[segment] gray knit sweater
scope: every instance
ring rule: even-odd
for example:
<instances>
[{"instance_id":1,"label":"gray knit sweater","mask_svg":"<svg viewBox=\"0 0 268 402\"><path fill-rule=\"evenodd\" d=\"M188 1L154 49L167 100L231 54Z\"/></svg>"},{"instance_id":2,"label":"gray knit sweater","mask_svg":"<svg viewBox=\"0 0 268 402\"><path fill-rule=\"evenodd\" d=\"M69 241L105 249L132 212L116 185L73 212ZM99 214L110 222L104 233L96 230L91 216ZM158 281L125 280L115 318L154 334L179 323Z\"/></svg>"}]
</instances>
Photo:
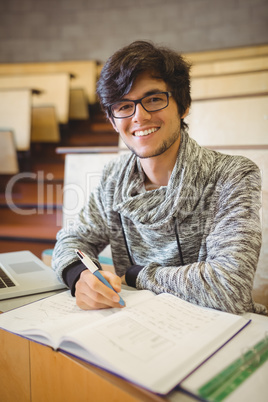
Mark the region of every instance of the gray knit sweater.
<instances>
[{"instance_id":1,"label":"gray knit sweater","mask_svg":"<svg viewBox=\"0 0 268 402\"><path fill-rule=\"evenodd\" d=\"M259 170L253 162L243 157L226 155L201 147L185 133L183 133L177 161L167 186L151 191L144 191L144 174L138 158L132 154L123 155L106 166L99 186L89 199L72 228L59 230L53 256L53 267L61 278L64 269L69 269L77 259L74 249L81 249L88 253L94 261L107 244L111 245L114 266L117 274L121 276L134 264L140 266L136 275L135 284L138 289L148 289L156 293L167 292L190 302L200 305L235 313L251 312L266 313L265 307L253 302L251 293L261 245L261 234L259 214L261 184Z\"/></svg>"}]
</instances>

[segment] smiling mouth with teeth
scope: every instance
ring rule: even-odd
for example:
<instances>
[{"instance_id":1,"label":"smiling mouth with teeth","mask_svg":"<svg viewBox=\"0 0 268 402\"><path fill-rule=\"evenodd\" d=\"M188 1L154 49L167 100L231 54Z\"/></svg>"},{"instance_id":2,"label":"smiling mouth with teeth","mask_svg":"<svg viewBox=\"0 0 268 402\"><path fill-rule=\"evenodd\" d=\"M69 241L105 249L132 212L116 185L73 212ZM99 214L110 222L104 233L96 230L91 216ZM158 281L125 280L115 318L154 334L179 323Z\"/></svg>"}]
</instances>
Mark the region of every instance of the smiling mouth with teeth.
<instances>
[{"instance_id":1,"label":"smiling mouth with teeth","mask_svg":"<svg viewBox=\"0 0 268 402\"><path fill-rule=\"evenodd\" d=\"M154 132L158 130L158 128L152 128L147 130L141 131L136 131L134 134L134 135L139 137L144 136L145 136Z\"/></svg>"}]
</instances>

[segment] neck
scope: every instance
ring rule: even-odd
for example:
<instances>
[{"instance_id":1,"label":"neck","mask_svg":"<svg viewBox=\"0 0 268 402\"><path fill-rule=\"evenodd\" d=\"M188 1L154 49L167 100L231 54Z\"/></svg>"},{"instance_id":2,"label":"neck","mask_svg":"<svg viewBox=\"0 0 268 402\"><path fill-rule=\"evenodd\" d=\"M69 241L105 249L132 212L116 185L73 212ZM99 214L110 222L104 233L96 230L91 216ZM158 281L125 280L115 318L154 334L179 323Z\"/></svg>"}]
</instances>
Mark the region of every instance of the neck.
<instances>
[{"instance_id":1,"label":"neck","mask_svg":"<svg viewBox=\"0 0 268 402\"><path fill-rule=\"evenodd\" d=\"M146 190L150 190L158 188L162 186L167 186L169 180L176 162L177 157L178 153L179 147L171 150L169 149L164 153L158 156L153 157L149 158L140 159L140 162L146 176L145 183Z\"/></svg>"}]
</instances>

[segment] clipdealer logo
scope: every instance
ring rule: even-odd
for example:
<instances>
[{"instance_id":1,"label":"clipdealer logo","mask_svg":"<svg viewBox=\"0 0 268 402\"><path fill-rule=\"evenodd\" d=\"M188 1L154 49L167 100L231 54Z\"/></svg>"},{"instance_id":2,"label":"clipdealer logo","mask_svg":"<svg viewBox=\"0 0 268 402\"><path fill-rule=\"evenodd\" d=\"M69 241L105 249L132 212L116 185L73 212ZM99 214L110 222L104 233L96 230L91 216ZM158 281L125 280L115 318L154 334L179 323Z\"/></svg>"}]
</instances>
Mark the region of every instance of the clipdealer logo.
<instances>
[{"instance_id":1,"label":"clipdealer logo","mask_svg":"<svg viewBox=\"0 0 268 402\"><path fill-rule=\"evenodd\" d=\"M38 171L37 173L29 172L20 173L14 176L8 181L5 191L5 198L7 206L16 214L25 216L34 215L40 215L44 214L49 215L56 214L56 222L57 226L67 225L72 225L76 217L87 201L91 193L96 187L99 182L100 176L99 172L94 173L87 172L84 177L76 178L76 183L58 183L54 180L54 176L51 172L46 174L42 171ZM26 182L36 183L36 193L35 201L28 204L18 203L16 185Z\"/></svg>"},{"instance_id":2,"label":"clipdealer logo","mask_svg":"<svg viewBox=\"0 0 268 402\"><path fill-rule=\"evenodd\" d=\"M12 210L15 214L23 216L38 215L56 215L56 226L62 226L62 210L56 206L61 205L61 203L63 192L63 188L62 184L53 182L54 176L51 172L45 175L43 171L38 171L37 173L27 172L20 173L12 177L7 183L5 191L5 197L6 203L10 210ZM22 182L36 183L36 187L34 191L36 191L36 197L34 201L27 204L26 202L21 203L18 201L16 185L19 184L23 185ZM22 197L20 201L24 201Z\"/></svg>"}]
</instances>

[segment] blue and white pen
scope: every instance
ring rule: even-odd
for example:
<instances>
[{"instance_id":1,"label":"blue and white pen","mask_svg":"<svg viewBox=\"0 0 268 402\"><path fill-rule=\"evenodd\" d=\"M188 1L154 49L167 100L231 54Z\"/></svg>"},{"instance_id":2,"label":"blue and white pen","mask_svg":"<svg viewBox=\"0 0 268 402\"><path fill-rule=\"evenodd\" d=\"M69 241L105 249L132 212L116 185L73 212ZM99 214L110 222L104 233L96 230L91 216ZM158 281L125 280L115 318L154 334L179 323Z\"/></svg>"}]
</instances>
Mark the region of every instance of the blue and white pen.
<instances>
[{"instance_id":1,"label":"blue and white pen","mask_svg":"<svg viewBox=\"0 0 268 402\"><path fill-rule=\"evenodd\" d=\"M76 249L76 251L75 249L77 255L84 265L89 269L92 274L96 276L99 280L116 293L117 293L113 288L109 282L104 278L99 269L90 258L90 257L81 251ZM125 303L119 294L120 299L119 302L120 305L125 306Z\"/></svg>"}]
</instances>

